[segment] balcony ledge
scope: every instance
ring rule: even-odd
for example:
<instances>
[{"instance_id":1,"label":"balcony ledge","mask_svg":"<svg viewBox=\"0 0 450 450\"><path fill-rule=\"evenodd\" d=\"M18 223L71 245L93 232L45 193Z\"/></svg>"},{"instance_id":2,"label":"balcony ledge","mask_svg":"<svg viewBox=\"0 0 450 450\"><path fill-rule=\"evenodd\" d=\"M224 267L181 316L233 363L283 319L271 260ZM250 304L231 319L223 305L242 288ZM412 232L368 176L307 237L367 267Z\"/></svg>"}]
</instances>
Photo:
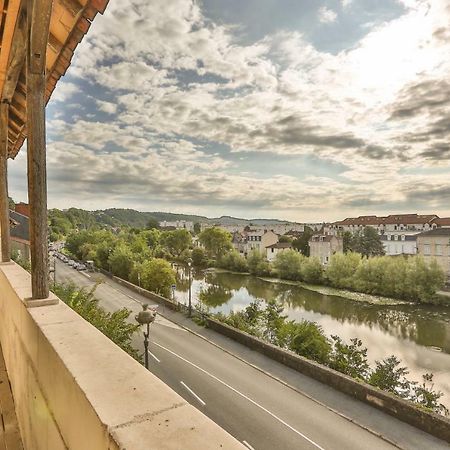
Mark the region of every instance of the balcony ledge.
<instances>
[{"instance_id":1,"label":"balcony ledge","mask_svg":"<svg viewBox=\"0 0 450 450\"><path fill-rule=\"evenodd\" d=\"M26 308L30 294L30 275L16 264L2 264L0 268L0 339L11 384L22 439L26 449L115 449L142 450L151 448L166 449L244 449L239 442L187 402L62 302L33 308Z\"/></svg>"}]
</instances>

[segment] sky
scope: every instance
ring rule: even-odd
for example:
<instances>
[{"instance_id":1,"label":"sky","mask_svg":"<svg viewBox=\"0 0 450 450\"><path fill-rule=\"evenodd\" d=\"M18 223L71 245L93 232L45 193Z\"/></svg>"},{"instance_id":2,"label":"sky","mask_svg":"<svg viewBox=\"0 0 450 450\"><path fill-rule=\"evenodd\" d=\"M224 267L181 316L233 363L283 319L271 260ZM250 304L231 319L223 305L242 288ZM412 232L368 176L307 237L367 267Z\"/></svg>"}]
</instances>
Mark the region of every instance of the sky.
<instances>
[{"instance_id":1,"label":"sky","mask_svg":"<svg viewBox=\"0 0 450 450\"><path fill-rule=\"evenodd\" d=\"M336 220L364 214L431 213L450 217L450 1L443 0L110 0L104 16L98 16L78 50L67 73L60 81L47 108L48 207L98 209L114 207L206 215L212 217L231 215L248 218L277 218L298 221ZM26 201L26 147L9 166L9 193L17 200Z\"/></svg>"}]
</instances>

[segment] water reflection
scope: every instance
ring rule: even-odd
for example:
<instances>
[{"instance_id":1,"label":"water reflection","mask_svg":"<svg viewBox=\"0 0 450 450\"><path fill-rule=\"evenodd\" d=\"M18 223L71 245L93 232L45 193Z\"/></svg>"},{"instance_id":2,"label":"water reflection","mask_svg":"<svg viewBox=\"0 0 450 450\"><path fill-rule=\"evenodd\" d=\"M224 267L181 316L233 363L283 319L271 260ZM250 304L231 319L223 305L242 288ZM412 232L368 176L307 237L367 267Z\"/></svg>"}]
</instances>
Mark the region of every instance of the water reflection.
<instances>
[{"instance_id":1,"label":"water reflection","mask_svg":"<svg viewBox=\"0 0 450 450\"><path fill-rule=\"evenodd\" d=\"M228 273L198 272L193 274L192 287L193 302L201 301L210 308L211 312L228 312L245 308L252 300L259 299L266 301L275 299L282 302L289 317L296 320L307 319L319 323L328 335L337 334L347 340L353 337L360 337L369 350L369 358L373 361L395 353L410 368L412 377L419 379L422 373L430 371L435 373L436 387L445 392L446 396L445 404L450 405L450 308L432 306L412 305L379 306L321 294L293 285L269 282L250 276ZM186 302L189 283L187 274L178 271L176 298L182 302ZM443 352L436 352L430 347L439 347Z\"/></svg>"}]
</instances>

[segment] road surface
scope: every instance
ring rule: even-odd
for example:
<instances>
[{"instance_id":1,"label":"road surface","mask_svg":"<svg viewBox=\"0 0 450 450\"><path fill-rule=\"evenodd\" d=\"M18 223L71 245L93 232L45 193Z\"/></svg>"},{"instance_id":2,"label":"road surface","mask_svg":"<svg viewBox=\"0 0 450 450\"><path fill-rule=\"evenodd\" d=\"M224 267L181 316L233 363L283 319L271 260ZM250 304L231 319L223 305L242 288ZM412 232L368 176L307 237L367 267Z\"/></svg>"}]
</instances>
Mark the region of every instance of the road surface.
<instances>
[{"instance_id":1,"label":"road surface","mask_svg":"<svg viewBox=\"0 0 450 450\"><path fill-rule=\"evenodd\" d=\"M296 372L216 333L197 326L180 314L159 306L158 311L170 320L158 315L156 322L152 325L149 350L150 370L166 384L248 447L255 450L292 449L380 450L400 448L405 449L430 450L449 449L447 444L398 420ZM71 280L79 286L93 288L100 279L95 294L104 308L111 312L124 307L133 311L129 319L134 321L134 316L141 308L140 302L152 304L149 300L103 276L96 274L80 273L57 260L56 267L56 277L59 282ZM143 346L141 336L137 336L133 344L143 352ZM185 326L195 332L187 331Z\"/></svg>"}]
</instances>

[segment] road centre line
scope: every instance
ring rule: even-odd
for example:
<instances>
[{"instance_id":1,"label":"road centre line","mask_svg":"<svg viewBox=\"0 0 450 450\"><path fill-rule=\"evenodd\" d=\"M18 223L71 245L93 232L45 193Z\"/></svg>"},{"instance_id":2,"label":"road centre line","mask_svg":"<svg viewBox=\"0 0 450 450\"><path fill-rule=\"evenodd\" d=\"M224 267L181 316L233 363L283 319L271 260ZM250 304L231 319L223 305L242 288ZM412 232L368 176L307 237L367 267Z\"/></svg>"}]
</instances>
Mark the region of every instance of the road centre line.
<instances>
[{"instance_id":1,"label":"road centre line","mask_svg":"<svg viewBox=\"0 0 450 450\"><path fill-rule=\"evenodd\" d=\"M193 395L191 396L193 396L203 405L201 406L205 406L206 404L199 396L182 381L179 382Z\"/></svg>"},{"instance_id":2,"label":"road centre line","mask_svg":"<svg viewBox=\"0 0 450 450\"><path fill-rule=\"evenodd\" d=\"M148 354L153 358L159 363L161 362L152 352L148 350Z\"/></svg>"},{"instance_id":3,"label":"road centre line","mask_svg":"<svg viewBox=\"0 0 450 450\"><path fill-rule=\"evenodd\" d=\"M267 409L252 399L209 372L188 360L169 349L153 341L154 344L163 349L190 365L194 367L215 380L234 392L248 401L268 414L273 418L307 441L320 450L325 450L325 449L302 433L296 429Z\"/></svg>"}]
</instances>

